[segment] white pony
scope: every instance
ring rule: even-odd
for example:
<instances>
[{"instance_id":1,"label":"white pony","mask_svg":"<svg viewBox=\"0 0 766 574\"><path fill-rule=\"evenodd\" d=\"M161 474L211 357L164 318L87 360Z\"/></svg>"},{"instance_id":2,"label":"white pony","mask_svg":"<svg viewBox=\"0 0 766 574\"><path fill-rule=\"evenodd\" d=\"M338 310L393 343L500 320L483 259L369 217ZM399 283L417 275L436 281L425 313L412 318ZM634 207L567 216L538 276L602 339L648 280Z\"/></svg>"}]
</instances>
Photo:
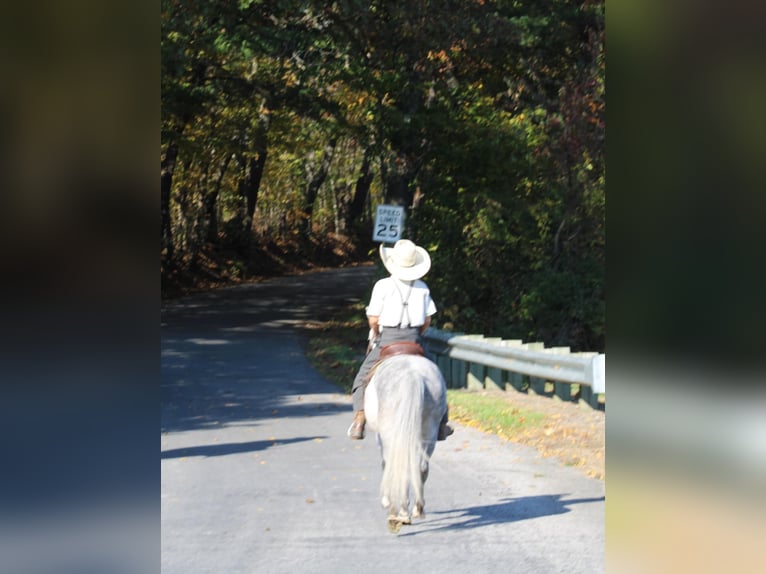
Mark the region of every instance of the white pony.
<instances>
[{"instance_id":1,"label":"white pony","mask_svg":"<svg viewBox=\"0 0 766 574\"><path fill-rule=\"evenodd\" d=\"M428 476L429 461L435 447L440 422L447 410L446 389L444 378L435 363L420 355L397 355L385 359L376 367L365 393L364 409L368 427L376 432L382 458L383 473L380 487L381 503L388 512L388 529L396 534L403 524L410 524L412 518L424 518L424 484Z\"/></svg>"}]
</instances>

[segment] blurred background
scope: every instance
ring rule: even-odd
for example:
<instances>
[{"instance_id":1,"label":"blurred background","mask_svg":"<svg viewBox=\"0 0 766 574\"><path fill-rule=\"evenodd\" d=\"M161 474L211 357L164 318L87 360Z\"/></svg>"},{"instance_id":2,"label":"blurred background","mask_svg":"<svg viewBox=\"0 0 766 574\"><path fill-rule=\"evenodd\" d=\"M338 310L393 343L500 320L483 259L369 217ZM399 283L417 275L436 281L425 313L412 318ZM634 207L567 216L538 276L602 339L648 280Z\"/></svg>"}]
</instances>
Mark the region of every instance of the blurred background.
<instances>
[{"instance_id":1,"label":"blurred background","mask_svg":"<svg viewBox=\"0 0 766 574\"><path fill-rule=\"evenodd\" d=\"M538 335L554 343L562 336L609 355L610 410L607 416L607 563L609 572L763 572L765 441L764 353L764 141L763 8L759 3L609 2L522 2L418 3L419 21L381 29L381 36L350 33L377 29L376 3L162 2L160 17L153 3L41 3L30 13L12 6L1 24L3 81L0 85L3 288L2 439L4 457L1 553L16 572L133 572L159 567L159 462L156 456L160 296L269 271L275 257L297 245L320 264L340 264L330 244L345 258L370 259L364 240L347 242L374 202L402 198L417 209L410 221L414 235L434 250L434 260L461 262L434 283L450 320ZM201 182L216 184L229 146L236 146L244 103L253 106L247 162L229 159L215 208L219 248L209 247ZM313 59L260 60L250 68L231 55L246 53L253 38L268 39L261 52L274 59L286 44L280 23L307 6L297 43L311 41ZM174 119L188 112L198 119L181 134L175 196L165 214L156 175L156 153L166 160ZM277 135L261 197L248 227L247 183L259 158L257 127L267 121ZM294 109L270 105L260 91L250 96L225 83L231 73L293 87ZM368 147L375 152L366 208L344 228L337 207L357 189ZM484 50L442 52L420 44L457 25ZM333 60L338 48L317 17L342 15L355 25L342 36L350 59ZM328 107L347 106L342 121L316 105L312 74L331 74L338 91L321 92ZM450 290L467 271L485 278L508 277L481 292ZM344 159L328 169L309 215L305 203L329 153ZM483 310L499 304L510 321L495 326ZM184 73L212 71L211 82L195 87ZM165 105L172 90L190 90L193 96ZM201 54L208 59L204 68L187 67ZM413 76L395 75L404 61ZM237 19L246 8L255 20ZM488 20L492 29L471 26Z\"/></svg>"}]
</instances>

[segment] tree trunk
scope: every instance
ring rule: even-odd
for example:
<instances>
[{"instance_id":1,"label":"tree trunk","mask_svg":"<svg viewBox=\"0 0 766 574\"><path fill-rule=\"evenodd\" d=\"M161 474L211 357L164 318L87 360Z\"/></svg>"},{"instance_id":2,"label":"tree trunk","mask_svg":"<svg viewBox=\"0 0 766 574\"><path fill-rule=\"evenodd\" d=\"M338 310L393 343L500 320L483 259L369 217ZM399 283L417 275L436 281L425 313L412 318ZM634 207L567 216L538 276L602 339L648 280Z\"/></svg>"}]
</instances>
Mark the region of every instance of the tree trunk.
<instances>
[{"instance_id":1,"label":"tree trunk","mask_svg":"<svg viewBox=\"0 0 766 574\"><path fill-rule=\"evenodd\" d=\"M333 185L332 189L334 228L335 233L346 236L353 231L349 225L351 220L349 216L350 198L352 194L352 188L351 184L342 183Z\"/></svg>"},{"instance_id":2,"label":"tree trunk","mask_svg":"<svg viewBox=\"0 0 766 574\"><path fill-rule=\"evenodd\" d=\"M231 153L224 160L220 166L213 188L205 198L205 211L207 222L207 229L206 238L207 242L212 243L217 242L218 236L218 214L217 201L219 194L222 181L232 157Z\"/></svg>"},{"instance_id":3,"label":"tree trunk","mask_svg":"<svg viewBox=\"0 0 766 574\"><path fill-rule=\"evenodd\" d=\"M412 206L414 194L411 185L415 176L415 170L411 167L411 163L409 159L406 155L399 153L391 163L387 166L386 173L387 176L384 182L384 200L386 204L403 206L409 208Z\"/></svg>"},{"instance_id":4,"label":"tree trunk","mask_svg":"<svg viewBox=\"0 0 766 574\"><path fill-rule=\"evenodd\" d=\"M313 158L310 158L306 165L306 172L308 181L304 198L304 214L301 218L299 229L302 238L308 238L311 234L311 217L315 201L319 190L325 180L331 164L337 140L334 136L324 148L324 153L320 164L316 172L314 170Z\"/></svg>"},{"instance_id":5,"label":"tree trunk","mask_svg":"<svg viewBox=\"0 0 766 574\"><path fill-rule=\"evenodd\" d=\"M256 156L251 158L249 164L249 179L247 189L247 214L248 220L252 223L257 202L260 185L264 171L267 157L267 151L264 147L258 150Z\"/></svg>"},{"instance_id":6,"label":"tree trunk","mask_svg":"<svg viewBox=\"0 0 766 574\"><path fill-rule=\"evenodd\" d=\"M254 146L255 157L250 160L250 193L247 198L247 215L251 227L253 223L253 216L255 213L255 207L261 185L261 179L263 179L263 172L266 168L266 158L268 157L269 137L269 129L271 126L271 104L268 98L262 105L258 115L258 129L256 130Z\"/></svg>"},{"instance_id":7,"label":"tree trunk","mask_svg":"<svg viewBox=\"0 0 766 574\"><path fill-rule=\"evenodd\" d=\"M170 205L172 182L178 155L178 148L176 143L171 141L168 146L164 157L161 161L161 250L164 251L164 259L168 265L172 265L174 255Z\"/></svg>"},{"instance_id":8,"label":"tree trunk","mask_svg":"<svg viewBox=\"0 0 766 574\"><path fill-rule=\"evenodd\" d=\"M244 235L240 238L243 245L248 242L245 238L249 238L249 232L252 227L254 213L257 201L260 183L266 158L265 152L256 156L244 157L240 157L240 163L242 174L238 187L239 194L245 199L245 215L241 231Z\"/></svg>"},{"instance_id":9,"label":"tree trunk","mask_svg":"<svg viewBox=\"0 0 766 574\"><path fill-rule=\"evenodd\" d=\"M359 176L356 182L354 194L353 198L348 210L346 228L354 229L359 236L365 218L364 208L367 200L374 175L372 171L372 152L371 148L366 148Z\"/></svg>"},{"instance_id":10,"label":"tree trunk","mask_svg":"<svg viewBox=\"0 0 766 574\"><path fill-rule=\"evenodd\" d=\"M262 103L259 113L258 124L252 139L252 144L246 144L244 136L240 145L242 152L237 155L241 173L237 186L238 194L245 199L244 216L239 209L236 218L240 227L237 232L236 242L242 247L247 247L249 244L253 222L260 186L268 155L268 133L270 126L271 116L270 107L267 99Z\"/></svg>"}]
</instances>

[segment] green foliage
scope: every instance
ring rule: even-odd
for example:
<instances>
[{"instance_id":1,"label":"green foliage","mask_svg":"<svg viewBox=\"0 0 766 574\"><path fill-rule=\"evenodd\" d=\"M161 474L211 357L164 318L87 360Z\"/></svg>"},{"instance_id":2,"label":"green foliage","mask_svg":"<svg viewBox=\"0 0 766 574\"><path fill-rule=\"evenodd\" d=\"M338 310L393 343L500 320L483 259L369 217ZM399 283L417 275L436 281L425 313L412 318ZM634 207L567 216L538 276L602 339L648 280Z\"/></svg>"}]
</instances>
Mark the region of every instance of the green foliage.
<instances>
[{"instance_id":1,"label":"green foliage","mask_svg":"<svg viewBox=\"0 0 766 574\"><path fill-rule=\"evenodd\" d=\"M306 0L226 0L221 2L166 0L162 1L162 159L178 151L168 203L176 265L191 260L208 242L230 241L245 258L251 241L267 242L295 236L305 223L314 239L345 234L365 250L373 207L384 200L409 206L407 235L429 248L434 263L428 280L439 306L437 322L457 329L572 346L576 350L604 350L605 179L604 154L604 2L557 0L488 0L481 2L406 3L348 0L329 3ZM333 153L325 177L315 177L331 141ZM321 183L314 196L312 182Z\"/></svg>"}]
</instances>

